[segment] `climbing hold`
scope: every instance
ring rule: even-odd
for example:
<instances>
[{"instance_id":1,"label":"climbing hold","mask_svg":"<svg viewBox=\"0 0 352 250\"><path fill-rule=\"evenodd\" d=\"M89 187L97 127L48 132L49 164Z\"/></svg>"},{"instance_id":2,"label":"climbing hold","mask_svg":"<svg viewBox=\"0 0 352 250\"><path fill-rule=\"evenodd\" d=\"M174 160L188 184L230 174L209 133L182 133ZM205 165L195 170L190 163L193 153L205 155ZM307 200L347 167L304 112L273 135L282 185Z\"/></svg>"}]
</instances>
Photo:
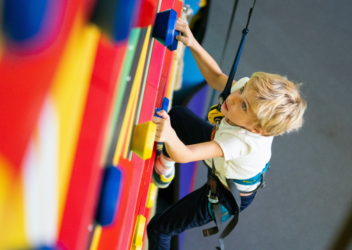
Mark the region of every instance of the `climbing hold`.
<instances>
[{"instance_id":1,"label":"climbing hold","mask_svg":"<svg viewBox=\"0 0 352 250\"><path fill-rule=\"evenodd\" d=\"M138 5L139 1L135 0L131 0L127 1L123 0L98 0L94 9L94 12L92 16L92 22L96 24L109 38L116 42L124 41L128 38L130 31L133 26L139 7Z\"/></svg>"},{"instance_id":2,"label":"climbing hold","mask_svg":"<svg viewBox=\"0 0 352 250\"><path fill-rule=\"evenodd\" d=\"M169 99L166 97L164 97L162 101L161 109L157 108L156 107L154 116L161 118L158 114L157 116L157 112L158 112L162 110L166 111L167 113L169 104Z\"/></svg>"},{"instance_id":3,"label":"climbing hold","mask_svg":"<svg viewBox=\"0 0 352 250\"><path fill-rule=\"evenodd\" d=\"M155 112L154 116L161 118L163 118L156 113L159 112L162 110L166 111L167 113L169 101L166 97L163 98L166 98L167 102L166 106L163 106L162 104L162 109L156 108L155 107Z\"/></svg>"},{"instance_id":4,"label":"climbing hold","mask_svg":"<svg viewBox=\"0 0 352 250\"><path fill-rule=\"evenodd\" d=\"M164 97L162 101L162 104L161 109L167 112L168 111L169 103L169 99L166 97Z\"/></svg>"},{"instance_id":5,"label":"climbing hold","mask_svg":"<svg viewBox=\"0 0 352 250\"><path fill-rule=\"evenodd\" d=\"M142 250L142 246L144 245L139 245L137 246L133 244L132 243L131 250Z\"/></svg>"},{"instance_id":6,"label":"climbing hold","mask_svg":"<svg viewBox=\"0 0 352 250\"><path fill-rule=\"evenodd\" d=\"M132 249L139 249L143 244L143 239L145 228L146 222L146 218L142 215L138 215L137 218L134 234L132 244Z\"/></svg>"},{"instance_id":7,"label":"climbing hold","mask_svg":"<svg viewBox=\"0 0 352 250\"><path fill-rule=\"evenodd\" d=\"M154 202L156 198L156 194L157 188L154 183L150 183L148 194L147 202L146 207L148 208L152 208L154 204Z\"/></svg>"},{"instance_id":8,"label":"climbing hold","mask_svg":"<svg viewBox=\"0 0 352 250\"><path fill-rule=\"evenodd\" d=\"M5 0L3 8L3 26L6 34L11 40L19 42L27 40L37 35L44 24L44 17L46 13L48 2L47 0L27 0L23 1Z\"/></svg>"},{"instance_id":9,"label":"climbing hold","mask_svg":"<svg viewBox=\"0 0 352 250\"><path fill-rule=\"evenodd\" d=\"M144 123L136 125L133 132L131 146L131 150L138 155L141 159L145 160L151 158L154 145L155 136L156 128L156 124L151 121L149 121ZM163 99L161 108L166 111L168 110L169 102L168 98L164 97ZM154 115L160 118L162 118L155 113L159 111L161 111L157 107Z\"/></svg>"},{"instance_id":10,"label":"climbing hold","mask_svg":"<svg viewBox=\"0 0 352 250\"><path fill-rule=\"evenodd\" d=\"M55 42L56 42L59 35L61 34L63 22L61 17L63 16L66 10L65 6L67 1L32 0L31 0L5 0L0 2L0 22L3 29L3 33L6 43L12 52L23 54L27 54L38 53L46 49Z\"/></svg>"},{"instance_id":11,"label":"climbing hold","mask_svg":"<svg viewBox=\"0 0 352 250\"><path fill-rule=\"evenodd\" d=\"M156 124L151 121L149 121L144 123L136 125L133 132L131 146L131 150L138 155L141 159L145 160L151 158L152 154L155 136L156 128Z\"/></svg>"},{"instance_id":12,"label":"climbing hold","mask_svg":"<svg viewBox=\"0 0 352 250\"><path fill-rule=\"evenodd\" d=\"M171 9L166 11L158 13L156 17L152 36L158 41L165 46L171 51L176 50L178 41L176 38L177 35L179 35L179 31L175 31L175 27L177 19L177 13L175 10Z\"/></svg>"},{"instance_id":13,"label":"climbing hold","mask_svg":"<svg viewBox=\"0 0 352 250\"><path fill-rule=\"evenodd\" d=\"M120 188L122 181L122 175L121 171L117 168L113 166L110 166L105 169L100 197L96 216L96 220L101 226L105 226L109 225L114 221L116 209L118 205L118 197L120 192Z\"/></svg>"}]
</instances>

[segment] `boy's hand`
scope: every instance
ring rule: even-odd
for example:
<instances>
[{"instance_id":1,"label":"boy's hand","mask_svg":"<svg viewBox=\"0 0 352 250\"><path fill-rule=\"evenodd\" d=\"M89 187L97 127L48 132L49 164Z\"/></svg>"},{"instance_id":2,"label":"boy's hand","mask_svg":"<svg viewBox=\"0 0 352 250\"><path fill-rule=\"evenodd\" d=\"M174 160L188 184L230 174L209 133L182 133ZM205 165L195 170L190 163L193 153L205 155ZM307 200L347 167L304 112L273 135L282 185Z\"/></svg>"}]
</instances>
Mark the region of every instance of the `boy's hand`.
<instances>
[{"instance_id":1,"label":"boy's hand","mask_svg":"<svg viewBox=\"0 0 352 250\"><path fill-rule=\"evenodd\" d=\"M162 110L156 113L161 117L163 118L160 118L155 116L153 117L153 121L157 126L155 137L155 141L160 142L169 142L174 132L173 128L171 127L170 118L166 111Z\"/></svg>"},{"instance_id":2,"label":"boy's hand","mask_svg":"<svg viewBox=\"0 0 352 250\"><path fill-rule=\"evenodd\" d=\"M181 32L180 33L176 38L177 40L181 42L186 46L191 47L194 43L195 39L187 23L180 18L178 18L176 24L175 29Z\"/></svg>"}]
</instances>

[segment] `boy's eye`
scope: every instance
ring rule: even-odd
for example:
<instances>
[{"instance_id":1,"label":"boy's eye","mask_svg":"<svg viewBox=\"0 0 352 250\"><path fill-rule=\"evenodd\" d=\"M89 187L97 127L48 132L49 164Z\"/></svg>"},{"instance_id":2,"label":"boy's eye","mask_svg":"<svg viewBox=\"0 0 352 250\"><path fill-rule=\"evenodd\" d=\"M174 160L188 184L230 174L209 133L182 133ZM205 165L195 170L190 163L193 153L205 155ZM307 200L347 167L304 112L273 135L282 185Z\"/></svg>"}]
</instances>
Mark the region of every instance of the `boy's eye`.
<instances>
[{"instance_id":1,"label":"boy's eye","mask_svg":"<svg viewBox=\"0 0 352 250\"><path fill-rule=\"evenodd\" d=\"M247 107L245 102L243 102L242 107L243 110L246 111Z\"/></svg>"},{"instance_id":2,"label":"boy's eye","mask_svg":"<svg viewBox=\"0 0 352 250\"><path fill-rule=\"evenodd\" d=\"M242 88L241 86L240 93L242 94L244 90L244 85Z\"/></svg>"}]
</instances>

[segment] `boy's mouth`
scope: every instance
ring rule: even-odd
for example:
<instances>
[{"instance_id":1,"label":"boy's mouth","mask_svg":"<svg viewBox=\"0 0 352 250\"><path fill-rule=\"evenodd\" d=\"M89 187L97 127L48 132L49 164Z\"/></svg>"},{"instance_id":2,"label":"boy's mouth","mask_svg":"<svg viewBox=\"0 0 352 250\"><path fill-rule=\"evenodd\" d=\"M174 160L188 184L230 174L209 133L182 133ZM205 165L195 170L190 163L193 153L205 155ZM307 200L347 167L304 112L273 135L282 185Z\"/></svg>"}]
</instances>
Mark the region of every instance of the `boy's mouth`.
<instances>
[{"instance_id":1,"label":"boy's mouth","mask_svg":"<svg viewBox=\"0 0 352 250\"><path fill-rule=\"evenodd\" d=\"M225 110L228 111L228 109L226 101L224 101L223 105Z\"/></svg>"}]
</instances>

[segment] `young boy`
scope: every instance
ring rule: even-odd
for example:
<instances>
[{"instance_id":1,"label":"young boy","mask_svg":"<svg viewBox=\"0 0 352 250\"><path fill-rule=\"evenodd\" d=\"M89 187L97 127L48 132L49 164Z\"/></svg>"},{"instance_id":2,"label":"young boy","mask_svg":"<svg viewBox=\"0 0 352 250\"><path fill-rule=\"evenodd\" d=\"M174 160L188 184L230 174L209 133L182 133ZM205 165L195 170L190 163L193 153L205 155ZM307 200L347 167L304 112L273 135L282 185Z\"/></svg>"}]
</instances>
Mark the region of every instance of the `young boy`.
<instances>
[{"instance_id":1,"label":"young boy","mask_svg":"<svg viewBox=\"0 0 352 250\"><path fill-rule=\"evenodd\" d=\"M269 161L271 156L271 146L274 136L300 129L302 125L306 103L300 96L297 85L278 75L256 72L249 78L242 78L237 82L233 81L231 92L222 106L221 111L224 116L213 140L211 140L213 125L196 116L189 109L182 107L174 107L168 114L164 111L157 112L162 118L155 117L153 121L157 124L156 141L164 143L163 151L158 157L154 168L153 181L158 187L167 187L174 176L174 166L175 162L183 163L202 160L211 168L213 158L216 176L222 185L218 185L218 197L220 202L232 216L236 211L236 203L228 187L226 179L234 179L245 180L258 175ZM178 234L187 229L204 225L213 220L208 207L209 184L204 186L188 195L162 213L154 216L149 223L147 229L150 250L158 249L170 249L171 236ZM204 50L194 38L187 24L181 20L177 20L176 29L182 33L177 39L189 47L203 76L210 86L220 91L225 87L228 77L222 73L219 67L212 57ZM254 200L256 187L260 184L248 185L236 184L241 196L241 212Z\"/></svg>"}]
</instances>

